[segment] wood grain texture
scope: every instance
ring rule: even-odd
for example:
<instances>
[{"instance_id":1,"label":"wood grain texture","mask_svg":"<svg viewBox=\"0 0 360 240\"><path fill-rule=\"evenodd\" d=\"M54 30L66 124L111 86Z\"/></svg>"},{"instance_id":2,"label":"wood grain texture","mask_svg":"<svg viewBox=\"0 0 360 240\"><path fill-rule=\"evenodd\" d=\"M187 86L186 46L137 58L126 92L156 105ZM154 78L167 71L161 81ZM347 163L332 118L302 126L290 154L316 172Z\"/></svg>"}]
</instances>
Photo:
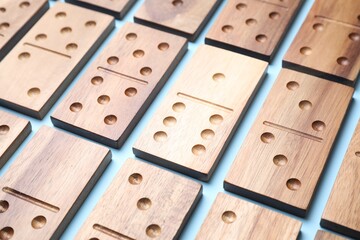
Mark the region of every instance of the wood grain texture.
<instances>
[{"instance_id":1,"label":"wood grain texture","mask_svg":"<svg viewBox=\"0 0 360 240\"><path fill-rule=\"evenodd\" d=\"M119 19L121 19L125 16L128 11L136 1L137 0L109 0L105 1L93 0L64 0L67 2L74 4L94 10L103 12L111 15Z\"/></svg>"},{"instance_id":2,"label":"wood grain texture","mask_svg":"<svg viewBox=\"0 0 360 240\"><path fill-rule=\"evenodd\" d=\"M0 220L0 235L1 239L21 240L58 239L102 173L111 159L111 152L103 147L75 137L48 127L42 127L0 180L1 189L0 196L1 215Z\"/></svg>"},{"instance_id":3,"label":"wood grain texture","mask_svg":"<svg viewBox=\"0 0 360 240\"><path fill-rule=\"evenodd\" d=\"M283 65L285 67L293 69L353 86L359 74L360 66L360 2L357 0L346 0L342 1L332 0L317 0L314 5L289 49L284 58Z\"/></svg>"},{"instance_id":4,"label":"wood grain texture","mask_svg":"<svg viewBox=\"0 0 360 240\"><path fill-rule=\"evenodd\" d=\"M70 83L92 54L111 30L114 24L114 19L107 15L78 7L70 4L60 3L56 3L35 25L4 59L0 66L0 104L4 106L37 118L43 118L50 108Z\"/></svg>"},{"instance_id":5,"label":"wood grain texture","mask_svg":"<svg viewBox=\"0 0 360 240\"><path fill-rule=\"evenodd\" d=\"M314 239L315 240L346 240L346 239L340 236L333 234L329 232L321 231L323 230L318 230L316 235Z\"/></svg>"},{"instance_id":6,"label":"wood grain texture","mask_svg":"<svg viewBox=\"0 0 360 240\"><path fill-rule=\"evenodd\" d=\"M14 46L21 38L37 21L46 11L50 7L47 0L2 0L0 2L0 62L4 57Z\"/></svg>"},{"instance_id":7,"label":"wood grain texture","mask_svg":"<svg viewBox=\"0 0 360 240\"><path fill-rule=\"evenodd\" d=\"M347 86L290 70L283 69L280 73L261 110L247 136L225 180L225 189L300 216L305 216L309 207L318 182L353 95L353 89Z\"/></svg>"},{"instance_id":8,"label":"wood grain texture","mask_svg":"<svg viewBox=\"0 0 360 240\"><path fill-rule=\"evenodd\" d=\"M190 0L192 1L184 0L146 0L134 16L134 21L155 28L185 37L191 41L195 41L198 36L218 6L223 0Z\"/></svg>"},{"instance_id":9,"label":"wood grain texture","mask_svg":"<svg viewBox=\"0 0 360 240\"><path fill-rule=\"evenodd\" d=\"M139 239L178 239L182 229L187 221L200 198L202 193L202 186L198 183L175 174L143 162L136 160L128 159L124 164L112 183L95 208L77 235L75 239L102 239L107 240L120 239L124 240Z\"/></svg>"},{"instance_id":10,"label":"wood grain texture","mask_svg":"<svg viewBox=\"0 0 360 240\"><path fill-rule=\"evenodd\" d=\"M120 147L127 138L147 108L164 84L187 50L187 42L185 38L163 32L140 25L127 22L106 48L89 68L52 116L52 120L55 125L116 148Z\"/></svg>"},{"instance_id":11,"label":"wood grain texture","mask_svg":"<svg viewBox=\"0 0 360 240\"><path fill-rule=\"evenodd\" d=\"M133 147L135 155L156 163L205 181L209 180L226 147L264 76L268 65L266 62L207 45L201 45L181 75L144 131Z\"/></svg>"},{"instance_id":12,"label":"wood grain texture","mask_svg":"<svg viewBox=\"0 0 360 240\"><path fill-rule=\"evenodd\" d=\"M321 224L323 227L343 234L356 239L360 239L360 171L360 122L356 129L351 141L337 177L327 204L322 217Z\"/></svg>"},{"instance_id":13,"label":"wood grain texture","mask_svg":"<svg viewBox=\"0 0 360 240\"><path fill-rule=\"evenodd\" d=\"M264 208L243 200L231 196L223 193L219 193L216 198L196 238L198 240L210 240L214 239L221 240L237 240L260 239L292 240L296 240L300 232L301 222L276 212Z\"/></svg>"},{"instance_id":14,"label":"wood grain texture","mask_svg":"<svg viewBox=\"0 0 360 240\"><path fill-rule=\"evenodd\" d=\"M288 0L284 1L272 0L263 1L255 0L230 0L222 11L207 35L205 41L208 44L216 46L258 58L268 61L272 60L281 41L301 5L302 0Z\"/></svg>"},{"instance_id":15,"label":"wood grain texture","mask_svg":"<svg viewBox=\"0 0 360 240\"><path fill-rule=\"evenodd\" d=\"M3 111L0 111L0 167L3 166L31 132L31 125L29 121Z\"/></svg>"}]
</instances>

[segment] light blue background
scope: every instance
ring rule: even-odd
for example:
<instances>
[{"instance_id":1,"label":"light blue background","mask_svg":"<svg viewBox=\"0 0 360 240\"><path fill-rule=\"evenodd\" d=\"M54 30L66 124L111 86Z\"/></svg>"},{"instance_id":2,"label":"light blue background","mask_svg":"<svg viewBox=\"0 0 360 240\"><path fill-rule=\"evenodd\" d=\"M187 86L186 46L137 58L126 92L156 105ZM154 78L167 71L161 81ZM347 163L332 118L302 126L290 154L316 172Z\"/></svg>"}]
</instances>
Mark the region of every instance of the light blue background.
<instances>
[{"instance_id":1,"label":"light blue background","mask_svg":"<svg viewBox=\"0 0 360 240\"><path fill-rule=\"evenodd\" d=\"M305 0L304 4L294 22L274 60L271 64L268 71L268 76L259 90L245 117L241 123L213 176L209 183L203 183L203 197L181 235L181 239L194 239L202 224L218 192L223 192L223 181L242 143L258 112L270 90L281 68L281 61L312 5L314 0ZM213 16L211 20L195 43L189 43L189 50L173 74L152 104L126 142L120 150L111 149L113 154L113 160L96 185L64 233L61 239L73 239L87 217L107 188L126 159L134 156L132 152L132 146L143 130L171 87L178 78L184 68L198 46L204 43L205 36L217 16L223 8L226 2L224 1ZM356 91L347 116L327 164L309 213L305 219L300 218L284 213L303 222L300 239L313 239L317 231L320 227L319 223L324 208L343 158L360 115L359 107L359 90ZM25 146L42 125L52 126L50 116L58 103L62 101L62 97L47 115L41 122L18 113L18 115L30 120L33 128L31 135L7 163L0 171L1 176L4 174ZM95 59L113 36L126 21L133 21L133 16L144 0L140 0L133 7L124 20L116 22L116 28L103 44L68 89L63 96L67 94L87 68L90 62ZM321 63L321 59L326 57L326 51L324 51L324 55L319 57L319 63ZM270 207L258 204L270 209L276 210ZM14 113L14 112L1 108L3 110ZM120 212L114 214L123 214Z\"/></svg>"}]
</instances>

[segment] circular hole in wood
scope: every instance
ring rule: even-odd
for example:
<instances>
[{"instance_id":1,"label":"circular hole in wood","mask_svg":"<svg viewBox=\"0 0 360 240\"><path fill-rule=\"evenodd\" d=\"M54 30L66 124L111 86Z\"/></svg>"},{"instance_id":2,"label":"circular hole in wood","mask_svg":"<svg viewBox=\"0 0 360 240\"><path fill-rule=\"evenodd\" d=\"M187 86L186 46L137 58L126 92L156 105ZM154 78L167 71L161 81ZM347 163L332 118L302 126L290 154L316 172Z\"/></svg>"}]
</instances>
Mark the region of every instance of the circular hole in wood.
<instances>
[{"instance_id":1,"label":"circular hole in wood","mask_svg":"<svg viewBox=\"0 0 360 240\"><path fill-rule=\"evenodd\" d=\"M66 50L71 51L73 51L77 49L78 47L78 45L74 43L69 43L71 44L67 44L66 49Z\"/></svg>"},{"instance_id":2,"label":"circular hole in wood","mask_svg":"<svg viewBox=\"0 0 360 240\"><path fill-rule=\"evenodd\" d=\"M163 42L158 45L158 49L162 51L165 51L169 49L169 44L165 42Z\"/></svg>"},{"instance_id":3,"label":"circular hole in wood","mask_svg":"<svg viewBox=\"0 0 360 240\"><path fill-rule=\"evenodd\" d=\"M267 36L263 34L258 34L260 35L257 35L255 39L256 39L257 42L262 43L266 42L267 40Z\"/></svg>"},{"instance_id":4,"label":"circular hole in wood","mask_svg":"<svg viewBox=\"0 0 360 240\"><path fill-rule=\"evenodd\" d=\"M100 240L100 239L93 237L93 238L88 239L90 240Z\"/></svg>"},{"instance_id":5,"label":"circular hole in wood","mask_svg":"<svg viewBox=\"0 0 360 240\"><path fill-rule=\"evenodd\" d=\"M350 33L349 35L349 39L351 39L353 41L359 41L360 39L360 34L356 33Z\"/></svg>"},{"instance_id":6,"label":"circular hole in wood","mask_svg":"<svg viewBox=\"0 0 360 240\"><path fill-rule=\"evenodd\" d=\"M176 125L177 121L175 117L171 116L167 117L163 120L163 124L168 127L172 127Z\"/></svg>"},{"instance_id":7,"label":"circular hole in wood","mask_svg":"<svg viewBox=\"0 0 360 240\"><path fill-rule=\"evenodd\" d=\"M134 173L130 175L128 179L129 183L133 185L138 185L142 182L143 178L141 174L137 173Z\"/></svg>"},{"instance_id":8,"label":"circular hole in wood","mask_svg":"<svg viewBox=\"0 0 360 240\"><path fill-rule=\"evenodd\" d=\"M270 132L266 132L261 135L261 141L264 143L268 143L266 144L270 143L275 140L275 136L271 133Z\"/></svg>"},{"instance_id":9,"label":"circular hole in wood","mask_svg":"<svg viewBox=\"0 0 360 240\"><path fill-rule=\"evenodd\" d=\"M280 18L280 14L277 12L272 12L269 14L269 18L273 20L276 20Z\"/></svg>"},{"instance_id":10,"label":"circular hole in wood","mask_svg":"<svg viewBox=\"0 0 360 240\"><path fill-rule=\"evenodd\" d=\"M75 112L79 112L81 111L83 107L81 103L77 102L76 102L70 105L70 111Z\"/></svg>"},{"instance_id":11,"label":"circular hole in wood","mask_svg":"<svg viewBox=\"0 0 360 240\"><path fill-rule=\"evenodd\" d=\"M32 88L28 90L27 95L30 97L35 97L39 95L40 95L41 92L39 88Z\"/></svg>"},{"instance_id":12,"label":"circular hole in wood","mask_svg":"<svg viewBox=\"0 0 360 240\"><path fill-rule=\"evenodd\" d=\"M225 25L222 27L222 31L225 33L229 33L232 32L234 28L232 27L234 26L229 25Z\"/></svg>"},{"instance_id":13,"label":"circular hole in wood","mask_svg":"<svg viewBox=\"0 0 360 240\"><path fill-rule=\"evenodd\" d=\"M251 26L258 24L256 23L258 22L254 19L250 18L251 19L248 19L245 21L246 25Z\"/></svg>"},{"instance_id":14,"label":"circular hole in wood","mask_svg":"<svg viewBox=\"0 0 360 240\"><path fill-rule=\"evenodd\" d=\"M316 31L323 31L324 29L324 25L320 23L316 23L313 25L313 29Z\"/></svg>"},{"instance_id":15,"label":"circular hole in wood","mask_svg":"<svg viewBox=\"0 0 360 240\"><path fill-rule=\"evenodd\" d=\"M126 35L126 39L130 41L132 41L136 39L137 38L137 34L133 33L129 33Z\"/></svg>"},{"instance_id":16,"label":"circular hole in wood","mask_svg":"<svg viewBox=\"0 0 360 240\"><path fill-rule=\"evenodd\" d=\"M205 146L201 145L202 144L198 144L192 147L192 153L197 156L201 156L201 155L205 154L206 150Z\"/></svg>"},{"instance_id":17,"label":"circular hole in wood","mask_svg":"<svg viewBox=\"0 0 360 240\"><path fill-rule=\"evenodd\" d=\"M2 23L0 25L0 30L5 30L10 27L10 24L6 22Z\"/></svg>"},{"instance_id":18,"label":"circular hole in wood","mask_svg":"<svg viewBox=\"0 0 360 240\"><path fill-rule=\"evenodd\" d=\"M360 21L360 15L357 16L358 21Z\"/></svg>"},{"instance_id":19,"label":"circular hole in wood","mask_svg":"<svg viewBox=\"0 0 360 240\"><path fill-rule=\"evenodd\" d=\"M56 18L61 19L65 18L67 16L65 12L58 12L55 16Z\"/></svg>"},{"instance_id":20,"label":"circular hole in wood","mask_svg":"<svg viewBox=\"0 0 360 240\"><path fill-rule=\"evenodd\" d=\"M152 73L152 69L149 67L142 67L140 71L141 75L146 76L150 75Z\"/></svg>"},{"instance_id":21,"label":"circular hole in wood","mask_svg":"<svg viewBox=\"0 0 360 240\"><path fill-rule=\"evenodd\" d=\"M119 62L119 58L115 56L112 56L107 59L108 64L113 65L117 64Z\"/></svg>"},{"instance_id":22,"label":"circular hole in wood","mask_svg":"<svg viewBox=\"0 0 360 240\"><path fill-rule=\"evenodd\" d=\"M277 166L283 166L287 164L288 160L286 156L282 155L276 155L273 159L273 163Z\"/></svg>"},{"instance_id":23,"label":"circular hole in wood","mask_svg":"<svg viewBox=\"0 0 360 240\"><path fill-rule=\"evenodd\" d=\"M94 21L87 21L85 24L86 27L88 28L92 28L96 26L96 22Z\"/></svg>"},{"instance_id":24,"label":"circular hole in wood","mask_svg":"<svg viewBox=\"0 0 360 240\"><path fill-rule=\"evenodd\" d=\"M312 124L312 128L316 131L321 132L319 131L324 131L326 127L325 123L321 121L317 120L318 121L314 121Z\"/></svg>"},{"instance_id":25,"label":"circular hole in wood","mask_svg":"<svg viewBox=\"0 0 360 240\"><path fill-rule=\"evenodd\" d=\"M148 198L142 198L138 200L137 204L137 208L141 210L147 210L151 207L152 203L150 199Z\"/></svg>"},{"instance_id":26,"label":"circular hole in wood","mask_svg":"<svg viewBox=\"0 0 360 240\"><path fill-rule=\"evenodd\" d=\"M31 224L34 229L39 229L43 228L46 224L47 221L45 217L43 216L38 216L36 217L32 220Z\"/></svg>"},{"instance_id":27,"label":"circular hole in wood","mask_svg":"<svg viewBox=\"0 0 360 240\"><path fill-rule=\"evenodd\" d=\"M101 95L97 100L99 104L104 105L108 104L110 101L110 97L106 95Z\"/></svg>"},{"instance_id":28,"label":"circular hole in wood","mask_svg":"<svg viewBox=\"0 0 360 240\"><path fill-rule=\"evenodd\" d=\"M243 3L240 3L236 5L236 9L238 10L242 10L247 8L247 5Z\"/></svg>"},{"instance_id":29,"label":"circular hole in wood","mask_svg":"<svg viewBox=\"0 0 360 240\"><path fill-rule=\"evenodd\" d=\"M215 132L213 130L209 129L206 129L201 132L201 136L204 140L208 140L213 138L215 136Z\"/></svg>"},{"instance_id":30,"label":"circular hole in wood","mask_svg":"<svg viewBox=\"0 0 360 240\"><path fill-rule=\"evenodd\" d=\"M22 52L24 53L19 54L18 59L20 60L24 60L29 59L31 55L29 54L31 53L26 52Z\"/></svg>"},{"instance_id":31,"label":"circular hole in wood","mask_svg":"<svg viewBox=\"0 0 360 240\"><path fill-rule=\"evenodd\" d=\"M47 35L45 34L38 34L37 36L36 34L35 40L40 41L46 40L47 39Z\"/></svg>"},{"instance_id":32,"label":"circular hole in wood","mask_svg":"<svg viewBox=\"0 0 360 240\"><path fill-rule=\"evenodd\" d=\"M312 103L310 101L304 100L299 103L299 107L303 110L308 110L312 108Z\"/></svg>"},{"instance_id":33,"label":"circular hole in wood","mask_svg":"<svg viewBox=\"0 0 360 240\"><path fill-rule=\"evenodd\" d=\"M166 132L162 131L159 131L155 133L153 137L155 141L159 142L163 142L166 141L168 136L167 136Z\"/></svg>"},{"instance_id":34,"label":"circular hole in wood","mask_svg":"<svg viewBox=\"0 0 360 240\"><path fill-rule=\"evenodd\" d=\"M234 222L235 222L235 221L237 217L235 213L236 212L230 211L226 211L222 214L222 218L223 222L228 223L226 224L230 224Z\"/></svg>"},{"instance_id":35,"label":"circular hole in wood","mask_svg":"<svg viewBox=\"0 0 360 240\"><path fill-rule=\"evenodd\" d=\"M289 82L288 82L286 86L288 89L293 91L299 88L299 83L298 83L295 81L291 81Z\"/></svg>"},{"instance_id":36,"label":"circular hole in wood","mask_svg":"<svg viewBox=\"0 0 360 240\"><path fill-rule=\"evenodd\" d=\"M183 5L183 1L181 0L173 0L172 3L172 5L176 7L181 6Z\"/></svg>"},{"instance_id":37,"label":"circular hole in wood","mask_svg":"<svg viewBox=\"0 0 360 240\"><path fill-rule=\"evenodd\" d=\"M6 134L10 131L10 127L7 125L0 125L0 135L5 135Z\"/></svg>"},{"instance_id":38,"label":"circular hole in wood","mask_svg":"<svg viewBox=\"0 0 360 240\"><path fill-rule=\"evenodd\" d=\"M9 203L7 201L3 200L1 200L0 203L0 213L3 213L7 211L9 207Z\"/></svg>"},{"instance_id":39,"label":"circular hole in wood","mask_svg":"<svg viewBox=\"0 0 360 240\"><path fill-rule=\"evenodd\" d=\"M219 82L225 80L225 75L221 73L217 73L213 75L212 79L217 82Z\"/></svg>"},{"instance_id":40,"label":"circular hole in wood","mask_svg":"<svg viewBox=\"0 0 360 240\"><path fill-rule=\"evenodd\" d=\"M140 58L144 56L145 54L146 53L142 50L136 50L133 52L133 56L136 58Z\"/></svg>"},{"instance_id":41,"label":"circular hole in wood","mask_svg":"<svg viewBox=\"0 0 360 240\"><path fill-rule=\"evenodd\" d=\"M176 102L178 103L173 104L172 109L176 112L181 112L185 110L186 109L186 105L185 104L181 102Z\"/></svg>"},{"instance_id":42,"label":"circular hole in wood","mask_svg":"<svg viewBox=\"0 0 360 240\"><path fill-rule=\"evenodd\" d=\"M26 8L30 6L30 3L27 1L23 1L25 2L21 2L19 5L20 8Z\"/></svg>"},{"instance_id":43,"label":"circular hole in wood","mask_svg":"<svg viewBox=\"0 0 360 240\"><path fill-rule=\"evenodd\" d=\"M151 238L155 238L159 236L160 236L161 232L161 230L160 226L155 224L153 224L149 225L146 229L146 233L148 237L149 236Z\"/></svg>"},{"instance_id":44,"label":"circular hole in wood","mask_svg":"<svg viewBox=\"0 0 360 240\"><path fill-rule=\"evenodd\" d=\"M91 79L91 83L94 85L99 85L103 83L103 78L99 76L96 76Z\"/></svg>"},{"instance_id":45,"label":"circular hole in wood","mask_svg":"<svg viewBox=\"0 0 360 240\"><path fill-rule=\"evenodd\" d=\"M114 115L109 115L105 117L104 120L105 124L110 125L112 125L116 123L117 121L117 117Z\"/></svg>"},{"instance_id":46,"label":"circular hole in wood","mask_svg":"<svg viewBox=\"0 0 360 240\"><path fill-rule=\"evenodd\" d=\"M349 65L350 62L349 61L346 57L340 57L337 59L337 63L340 65L345 66Z\"/></svg>"},{"instance_id":47,"label":"circular hole in wood","mask_svg":"<svg viewBox=\"0 0 360 240\"><path fill-rule=\"evenodd\" d=\"M209 119L210 123L216 125L218 125L222 123L223 122L223 118L222 116L218 114L216 114L212 115Z\"/></svg>"},{"instance_id":48,"label":"circular hole in wood","mask_svg":"<svg viewBox=\"0 0 360 240\"><path fill-rule=\"evenodd\" d=\"M303 47L300 49L300 53L303 55L306 55L307 56L312 54L312 49L309 47Z\"/></svg>"},{"instance_id":49,"label":"circular hole in wood","mask_svg":"<svg viewBox=\"0 0 360 240\"><path fill-rule=\"evenodd\" d=\"M132 87L128 88L124 91L126 92L124 92L127 97L134 97L137 93L137 89Z\"/></svg>"},{"instance_id":50,"label":"circular hole in wood","mask_svg":"<svg viewBox=\"0 0 360 240\"><path fill-rule=\"evenodd\" d=\"M355 152L355 155L358 157L360 157L360 151Z\"/></svg>"},{"instance_id":51,"label":"circular hole in wood","mask_svg":"<svg viewBox=\"0 0 360 240\"><path fill-rule=\"evenodd\" d=\"M292 178L288 180L286 184L286 185L289 190L296 191L300 189L301 185L301 184L300 180L299 180L295 178Z\"/></svg>"},{"instance_id":52,"label":"circular hole in wood","mask_svg":"<svg viewBox=\"0 0 360 240\"><path fill-rule=\"evenodd\" d=\"M4 13L5 11L6 13L6 8L1 7L0 10L0 12Z\"/></svg>"},{"instance_id":53,"label":"circular hole in wood","mask_svg":"<svg viewBox=\"0 0 360 240\"><path fill-rule=\"evenodd\" d=\"M13 237L14 233L14 232L13 228L9 227L5 227L1 229L0 232L0 239L3 240L9 240Z\"/></svg>"},{"instance_id":54,"label":"circular hole in wood","mask_svg":"<svg viewBox=\"0 0 360 240\"><path fill-rule=\"evenodd\" d=\"M65 27L60 30L61 34L67 34L72 32L72 29L69 27Z\"/></svg>"}]
</instances>

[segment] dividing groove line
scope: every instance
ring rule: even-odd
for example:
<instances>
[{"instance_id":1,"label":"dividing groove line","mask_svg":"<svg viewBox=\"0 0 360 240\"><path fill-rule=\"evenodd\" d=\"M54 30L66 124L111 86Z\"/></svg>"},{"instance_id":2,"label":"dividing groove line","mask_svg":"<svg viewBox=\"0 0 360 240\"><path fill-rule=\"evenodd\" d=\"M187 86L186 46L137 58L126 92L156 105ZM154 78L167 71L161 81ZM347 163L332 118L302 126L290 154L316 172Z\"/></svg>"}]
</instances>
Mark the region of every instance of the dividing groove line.
<instances>
[{"instance_id":1,"label":"dividing groove line","mask_svg":"<svg viewBox=\"0 0 360 240\"><path fill-rule=\"evenodd\" d=\"M61 53L50 49L39 46L29 43L25 43L22 45L27 46L28 46L43 50L57 55L71 59L71 56L66 54Z\"/></svg>"},{"instance_id":2,"label":"dividing groove line","mask_svg":"<svg viewBox=\"0 0 360 240\"><path fill-rule=\"evenodd\" d=\"M360 26L344 22L337 20L332 19L324 16L319 15L315 15L315 18L319 18L324 20L325 21L332 23L334 23L342 25L348 27L360 29Z\"/></svg>"},{"instance_id":3,"label":"dividing groove line","mask_svg":"<svg viewBox=\"0 0 360 240\"><path fill-rule=\"evenodd\" d=\"M4 187L2 190L2 191L20 199L35 205L50 211L56 213L60 211L60 208L45 202L30 196L13 189L8 187Z\"/></svg>"},{"instance_id":4,"label":"dividing groove line","mask_svg":"<svg viewBox=\"0 0 360 240\"><path fill-rule=\"evenodd\" d=\"M177 95L178 96L182 98L184 98L194 102L206 105L213 108L222 110L228 112L233 112L233 109L223 106L219 104L213 103L209 101L198 98L184 93L178 92Z\"/></svg>"},{"instance_id":5,"label":"dividing groove line","mask_svg":"<svg viewBox=\"0 0 360 240\"><path fill-rule=\"evenodd\" d=\"M1 37L4 37L4 35L2 34L0 34Z\"/></svg>"},{"instance_id":6,"label":"dividing groove line","mask_svg":"<svg viewBox=\"0 0 360 240\"><path fill-rule=\"evenodd\" d=\"M262 2L267 4L272 5L283 8L285 8L287 11L289 7L288 7L278 4L266 1L267 0L258 0L256 1Z\"/></svg>"},{"instance_id":7,"label":"dividing groove line","mask_svg":"<svg viewBox=\"0 0 360 240\"><path fill-rule=\"evenodd\" d=\"M136 240L134 239L129 237L123 234L117 232L108 228L98 224L94 224L93 227L93 229L116 239L123 240Z\"/></svg>"},{"instance_id":8,"label":"dividing groove line","mask_svg":"<svg viewBox=\"0 0 360 240\"><path fill-rule=\"evenodd\" d=\"M267 126L275 128L289 133L303 137L311 140L316 141L321 143L323 140L324 139L305 133L289 128L273 123L266 121L264 121L263 124Z\"/></svg>"},{"instance_id":9,"label":"dividing groove line","mask_svg":"<svg viewBox=\"0 0 360 240\"><path fill-rule=\"evenodd\" d=\"M147 81L140 79L124 74L114 71L113 70L102 67L100 67L96 68L100 71L106 72L107 73L112 74L120 78L131 81L144 85L147 85L148 83Z\"/></svg>"}]
</instances>

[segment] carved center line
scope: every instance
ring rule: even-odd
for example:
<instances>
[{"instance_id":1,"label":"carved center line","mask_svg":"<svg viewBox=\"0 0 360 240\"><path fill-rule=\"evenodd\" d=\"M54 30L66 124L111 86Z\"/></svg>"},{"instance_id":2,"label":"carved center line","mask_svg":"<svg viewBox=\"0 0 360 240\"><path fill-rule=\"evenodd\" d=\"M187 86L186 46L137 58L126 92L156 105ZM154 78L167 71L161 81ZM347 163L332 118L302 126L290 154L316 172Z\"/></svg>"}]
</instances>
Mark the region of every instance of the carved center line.
<instances>
[{"instance_id":1,"label":"carved center line","mask_svg":"<svg viewBox=\"0 0 360 240\"><path fill-rule=\"evenodd\" d=\"M94 224L93 227L93 229L116 239L123 240L136 240L133 238L131 238L123 234L117 232L108 228L98 224Z\"/></svg>"},{"instance_id":2,"label":"carved center line","mask_svg":"<svg viewBox=\"0 0 360 240\"><path fill-rule=\"evenodd\" d=\"M257 0L257 1L272 5L287 9L288 9L288 7L278 4L266 1L267 0Z\"/></svg>"},{"instance_id":3,"label":"carved center line","mask_svg":"<svg viewBox=\"0 0 360 240\"><path fill-rule=\"evenodd\" d=\"M273 123L266 121L264 121L263 124L267 126L275 128L289 133L303 137L314 141L321 142L323 141L323 139L306 133L289 128Z\"/></svg>"},{"instance_id":4,"label":"carved center line","mask_svg":"<svg viewBox=\"0 0 360 240\"><path fill-rule=\"evenodd\" d=\"M56 54L60 56L65 57L71 59L71 56L70 55L64 54L60 52L55 51L50 49L39 46L29 43L25 43L22 45L27 46L28 46L43 50L51 53Z\"/></svg>"},{"instance_id":5,"label":"carved center line","mask_svg":"<svg viewBox=\"0 0 360 240\"><path fill-rule=\"evenodd\" d=\"M124 74L118 72L113 70L102 67L101 67L96 68L100 71L101 71L112 74L118 77L122 78L126 80L132 81L143 85L147 85L148 83L147 81L140 79Z\"/></svg>"},{"instance_id":6,"label":"carved center line","mask_svg":"<svg viewBox=\"0 0 360 240\"><path fill-rule=\"evenodd\" d=\"M359 26L352 24L344 22L337 20L332 19L324 16L316 15L315 14L315 18L319 18L324 20L325 21L338 24L348 27L360 29L360 26Z\"/></svg>"},{"instance_id":7,"label":"carved center line","mask_svg":"<svg viewBox=\"0 0 360 240\"><path fill-rule=\"evenodd\" d=\"M2 34L0 34L1 37L4 37L4 35Z\"/></svg>"},{"instance_id":8,"label":"carved center line","mask_svg":"<svg viewBox=\"0 0 360 240\"><path fill-rule=\"evenodd\" d=\"M222 110L228 112L233 112L233 109L229 108L225 106L223 106L219 104L213 103L209 101L192 96L184 93L179 92L178 94L177 92L177 96L190 100L194 102L203 104L214 108Z\"/></svg>"},{"instance_id":9,"label":"carved center line","mask_svg":"<svg viewBox=\"0 0 360 240\"><path fill-rule=\"evenodd\" d=\"M43 201L30 196L13 189L8 187L5 187L1 190L3 190L3 192L7 193L13 196L30 203L45 209L53 212L56 213L60 211L60 208L50 204Z\"/></svg>"}]
</instances>

